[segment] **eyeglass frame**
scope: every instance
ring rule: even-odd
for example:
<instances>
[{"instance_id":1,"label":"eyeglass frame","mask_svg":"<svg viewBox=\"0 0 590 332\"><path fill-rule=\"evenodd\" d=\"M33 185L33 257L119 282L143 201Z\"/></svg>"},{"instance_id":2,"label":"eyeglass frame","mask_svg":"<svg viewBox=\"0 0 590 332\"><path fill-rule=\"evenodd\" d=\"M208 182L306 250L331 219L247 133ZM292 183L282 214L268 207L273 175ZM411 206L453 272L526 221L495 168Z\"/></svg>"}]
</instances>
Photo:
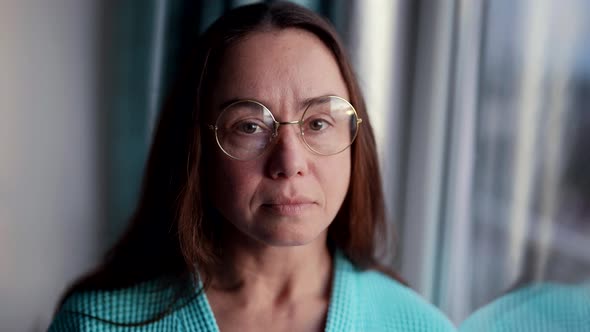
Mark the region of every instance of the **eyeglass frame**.
<instances>
[{"instance_id":1,"label":"eyeglass frame","mask_svg":"<svg viewBox=\"0 0 590 332\"><path fill-rule=\"evenodd\" d=\"M213 130L215 135L216 142L218 146L226 155L235 160L246 161L257 159L267 151L272 143L279 135L278 131L281 125L291 125L295 124L299 125L299 130L301 139L306 147L313 153L323 156L330 156L338 154L349 148L355 141L360 129L360 125L363 120L359 117L357 112L353 105L346 99L335 95L327 95L315 98L310 101L303 112L300 120L292 121L277 121L270 109L260 102L252 99L243 99L237 100L224 107L220 113L218 114L214 125L210 124L207 124L208 129ZM217 133L219 128L217 124L222 114L228 109L233 106L245 102L251 102L260 106L269 113L273 122L273 131L271 141L261 152L261 153L252 158L245 159L237 158L226 151L222 146ZM312 106L314 101L323 99L325 98L335 98L344 102L350 106L356 118L356 124L357 128L350 142L347 146L336 152L327 154L321 153L313 149L305 139L304 136L303 126L302 126L304 118L310 106Z\"/></svg>"}]
</instances>

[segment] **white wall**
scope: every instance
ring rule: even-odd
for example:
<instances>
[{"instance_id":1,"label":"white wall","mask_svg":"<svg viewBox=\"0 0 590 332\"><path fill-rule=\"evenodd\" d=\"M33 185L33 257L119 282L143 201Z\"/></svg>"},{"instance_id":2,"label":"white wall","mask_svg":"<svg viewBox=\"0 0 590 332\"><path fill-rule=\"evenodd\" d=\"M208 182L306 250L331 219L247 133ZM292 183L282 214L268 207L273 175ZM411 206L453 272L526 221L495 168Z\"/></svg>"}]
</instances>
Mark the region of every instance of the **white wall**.
<instances>
[{"instance_id":1,"label":"white wall","mask_svg":"<svg viewBox=\"0 0 590 332\"><path fill-rule=\"evenodd\" d=\"M98 116L98 72L100 11L96 0L0 0L0 331L42 331L46 329L57 301L67 283L92 265L98 257L101 219L99 213L97 120Z\"/></svg>"}]
</instances>

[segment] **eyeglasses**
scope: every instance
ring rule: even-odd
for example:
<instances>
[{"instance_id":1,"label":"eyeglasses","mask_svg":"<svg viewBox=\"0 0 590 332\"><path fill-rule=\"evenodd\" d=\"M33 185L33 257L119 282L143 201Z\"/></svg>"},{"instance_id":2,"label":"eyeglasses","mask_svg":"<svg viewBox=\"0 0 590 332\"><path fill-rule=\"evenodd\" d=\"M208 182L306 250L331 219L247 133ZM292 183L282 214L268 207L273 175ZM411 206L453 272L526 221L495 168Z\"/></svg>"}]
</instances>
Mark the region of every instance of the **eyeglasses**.
<instances>
[{"instance_id":1,"label":"eyeglasses","mask_svg":"<svg viewBox=\"0 0 590 332\"><path fill-rule=\"evenodd\" d=\"M278 130L281 125L298 125L301 137L307 148L316 154L325 156L338 154L352 145L358 133L359 126L362 122L353 106L343 98L336 96L327 96L314 99L309 102L299 121L278 122L268 108L259 102L252 100L242 100L234 102L224 108L217 118L215 125L208 125L209 129L214 130L217 143L221 150L230 157L239 160L251 160L260 156L275 142L278 135Z\"/></svg>"}]
</instances>

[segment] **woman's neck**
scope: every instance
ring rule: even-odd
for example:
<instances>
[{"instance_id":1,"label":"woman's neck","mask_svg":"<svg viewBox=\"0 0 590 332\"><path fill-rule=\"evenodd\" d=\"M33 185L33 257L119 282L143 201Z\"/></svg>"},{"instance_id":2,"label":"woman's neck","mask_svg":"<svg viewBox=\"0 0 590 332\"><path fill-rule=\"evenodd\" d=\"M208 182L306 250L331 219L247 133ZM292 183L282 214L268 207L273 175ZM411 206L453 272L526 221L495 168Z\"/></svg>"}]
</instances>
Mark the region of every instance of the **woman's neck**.
<instances>
[{"instance_id":1,"label":"woman's neck","mask_svg":"<svg viewBox=\"0 0 590 332\"><path fill-rule=\"evenodd\" d=\"M324 233L311 243L305 245L288 247L274 247L233 238L225 244L222 258L222 264L213 274L212 291L224 293L231 296L242 305L259 307L280 305L282 303L293 303L303 299L329 299L332 270L332 259L326 243L326 234Z\"/></svg>"}]
</instances>

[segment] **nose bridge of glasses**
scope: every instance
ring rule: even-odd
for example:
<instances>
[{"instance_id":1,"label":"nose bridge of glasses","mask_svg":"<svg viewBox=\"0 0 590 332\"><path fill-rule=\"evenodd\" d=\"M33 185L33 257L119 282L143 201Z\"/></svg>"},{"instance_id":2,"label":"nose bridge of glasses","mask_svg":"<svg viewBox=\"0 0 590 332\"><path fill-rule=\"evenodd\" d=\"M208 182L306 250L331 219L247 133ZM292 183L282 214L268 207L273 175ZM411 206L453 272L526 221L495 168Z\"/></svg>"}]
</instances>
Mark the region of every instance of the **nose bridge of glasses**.
<instances>
[{"instance_id":1,"label":"nose bridge of glasses","mask_svg":"<svg viewBox=\"0 0 590 332\"><path fill-rule=\"evenodd\" d=\"M275 129L273 134L275 137L278 136L278 131L281 125L300 125L302 122L302 120L288 121L276 121L275 119Z\"/></svg>"}]
</instances>

